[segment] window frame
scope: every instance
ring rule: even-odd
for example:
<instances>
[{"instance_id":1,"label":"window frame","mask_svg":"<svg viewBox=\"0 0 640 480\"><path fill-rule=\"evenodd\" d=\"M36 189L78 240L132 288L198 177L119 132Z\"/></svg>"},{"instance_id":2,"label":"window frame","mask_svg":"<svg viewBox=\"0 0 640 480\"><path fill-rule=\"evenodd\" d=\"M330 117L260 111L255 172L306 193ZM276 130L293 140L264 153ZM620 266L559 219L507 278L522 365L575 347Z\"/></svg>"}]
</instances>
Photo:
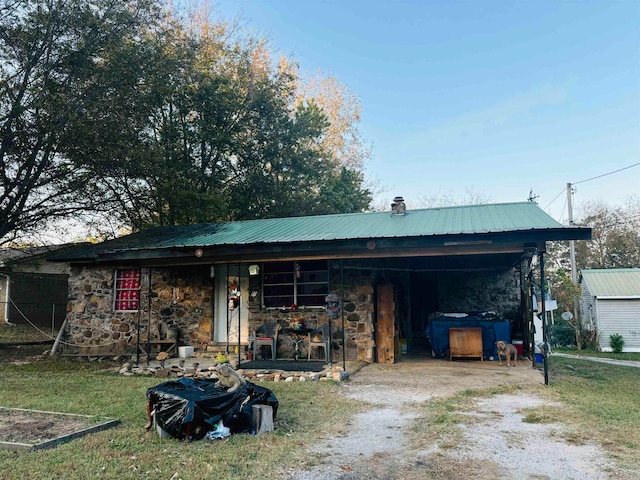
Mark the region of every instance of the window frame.
<instances>
[{"instance_id":1,"label":"window frame","mask_svg":"<svg viewBox=\"0 0 640 480\"><path fill-rule=\"evenodd\" d=\"M113 303L112 307L114 312L123 313L136 313L140 311L141 289L141 273L140 269L130 268L118 268L114 270L113 279ZM121 302L127 302L127 306L131 307L134 303L138 308L117 308ZM132 291L135 295L131 296Z\"/></svg>"},{"instance_id":2,"label":"window frame","mask_svg":"<svg viewBox=\"0 0 640 480\"><path fill-rule=\"evenodd\" d=\"M325 309L325 297L329 294L329 267L328 260L310 260L306 261L281 261L262 263L261 285L262 295L262 308L266 310L289 309L294 305L298 308L311 309ZM304 286L320 286L323 290L322 294L300 292ZM267 298L289 298L285 305L277 304L267 305ZM300 304L300 298L321 298L320 304ZM309 273L321 275L322 279L311 279L304 281L303 276ZM280 294L268 295L270 289L277 290L279 286L282 289L290 289ZM289 264L291 269L281 270L270 270L269 267L282 268L277 265L284 265ZM312 266L316 264L314 269L305 271L305 266ZM322 268L317 268L319 262L323 262Z\"/></svg>"}]
</instances>

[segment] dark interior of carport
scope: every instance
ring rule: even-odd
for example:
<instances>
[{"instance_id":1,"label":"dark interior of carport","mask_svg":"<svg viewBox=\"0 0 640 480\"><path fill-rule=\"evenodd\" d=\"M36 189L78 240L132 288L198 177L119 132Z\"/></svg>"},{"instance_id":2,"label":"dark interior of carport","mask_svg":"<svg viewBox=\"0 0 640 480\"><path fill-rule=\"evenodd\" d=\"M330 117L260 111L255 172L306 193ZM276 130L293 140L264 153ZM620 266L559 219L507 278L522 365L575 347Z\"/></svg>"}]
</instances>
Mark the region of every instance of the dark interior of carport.
<instances>
[{"instance_id":1,"label":"dark interior of carport","mask_svg":"<svg viewBox=\"0 0 640 480\"><path fill-rule=\"evenodd\" d=\"M523 340L523 351L529 357L531 346L529 340L532 319L531 302L532 283L539 283L540 273L531 268L532 255L539 253L534 247L522 252L514 253L412 257L380 258L376 268L376 284L393 284L393 297L396 336L406 342L406 348L409 355L430 355L432 351L426 332L430 320L438 312L469 313L469 310L481 312L498 311L500 317L509 321L511 328L511 338ZM500 308L496 303L496 297L487 291L485 296L471 303L463 302L456 307L449 304L443 305L441 301L443 290L454 288L464 296L468 280L475 280L485 284L498 275L503 275L509 273L515 280L518 295L511 295L509 303L500 298ZM345 269L359 267L344 266ZM379 318L379 312L376 312L375 318ZM401 359L396 354L396 361Z\"/></svg>"}]
</instances>

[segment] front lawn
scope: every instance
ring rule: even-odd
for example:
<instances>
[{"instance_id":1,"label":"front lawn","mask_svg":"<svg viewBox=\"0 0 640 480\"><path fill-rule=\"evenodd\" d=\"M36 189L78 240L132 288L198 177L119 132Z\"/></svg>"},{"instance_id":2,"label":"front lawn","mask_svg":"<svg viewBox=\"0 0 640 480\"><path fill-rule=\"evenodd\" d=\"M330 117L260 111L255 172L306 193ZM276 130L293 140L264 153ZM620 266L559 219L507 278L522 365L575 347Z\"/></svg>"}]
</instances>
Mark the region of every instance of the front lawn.
<instances>
[{"instance_id":1,"label":"front lawn","mask_svg":"<svg viewBox=\"0 0 640 480\"><path fill-rule=\"evenodd\" d=\"M618 354L610 352L604 352L593 350L579 350L567 348L555 348L554 351L561 353L579 356L614 359L621 360L640 361L640 353L633 352L623 353Z\"/></svg>"},{"instance_id":2,"label":"front lawn","mask_svg":"<svg viewBox=\"0 0 640 480\"><path fill-rule=\"evenodd\" d=\"M121 419L121 426L80 438L52 449L32 452L0 451L0 479L81 479L94 478L119 480L128 479L191 479L214 478L218 480L245 478L276 478L281 467L305 465L305 449L324 435L335 431L335 425L344 425L351 414L360 408L359 404L338 394L341 385L329 382L264 383L274 392L280 403L275 432L258 436L239 434L224 440L203 440L190 443L160 439L155 432L145 432L146 414L146 388L162 383L160 379L137 376L127 377L114 374L114 368L103 370L105 364L59 359L44 359L25 365L5 364L0 372L0 406L104 416Z\"/></svg>"}]
</instances>

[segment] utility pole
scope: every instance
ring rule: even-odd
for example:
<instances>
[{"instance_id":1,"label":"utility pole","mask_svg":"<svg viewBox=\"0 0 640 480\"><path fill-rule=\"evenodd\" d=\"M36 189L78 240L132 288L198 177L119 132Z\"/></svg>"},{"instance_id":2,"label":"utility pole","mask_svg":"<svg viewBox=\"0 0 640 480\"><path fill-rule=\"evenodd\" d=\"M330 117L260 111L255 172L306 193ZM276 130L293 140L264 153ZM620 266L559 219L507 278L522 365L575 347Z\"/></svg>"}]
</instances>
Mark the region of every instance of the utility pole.
<instances>
[{"instance_id":1,"label":"utility pole","mask_svg":"<svg viewBox=\"0 0 640 480\"><path fill-rule=\"evenodd\" d=\"M571 274L571 280L574 287L577 283L577 274L575 256L575 244L574 240L570 240L570 252ZM573 216L573 208L572 201L573 189L571 183L567 183L567 195L568 215L570 227L574 225ZM577 325L581 325L578 315L579 311L577 303L577 299L573 298L573 315ZM576 336L580 335L578 332L581 327L577 327ZM577 343L581 349L581 342L577 338Z\"/></svg>"},{"instance_id":2,"label":"utility pole","mask_svg":"<svg viewBox=\"0 0 640 480\"><path fill-rule=\"evenodd\" d=\"M571 274L571 279L574 285L577 281L576 267L575 258L575 244L574 240L570 240L570 252ZM569 225L572 226L574 225L573 217L572 194L572 184L567 182L567 197L568 213Z\"/></svg>"}]
</instances>

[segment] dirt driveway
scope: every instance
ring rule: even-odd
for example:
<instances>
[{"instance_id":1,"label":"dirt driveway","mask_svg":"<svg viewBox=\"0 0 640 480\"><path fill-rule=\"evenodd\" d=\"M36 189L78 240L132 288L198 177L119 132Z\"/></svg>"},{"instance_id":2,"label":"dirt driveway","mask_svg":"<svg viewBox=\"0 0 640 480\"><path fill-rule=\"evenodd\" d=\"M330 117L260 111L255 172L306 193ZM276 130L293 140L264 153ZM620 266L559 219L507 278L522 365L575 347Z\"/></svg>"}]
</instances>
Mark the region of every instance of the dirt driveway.
<instances>
[{"instance_id":1,"label":"dirt driveway","mask_svg":"<svg viewBox=\"0 0 640 480\"><path fill-rule=\"evenodd\" d=\"M432 479L474 480L488 478L508 478L512 480L545 480L558 479L603 480L611 478L634 478L616 470L597 445L571 445L565 441L564 425L524 423L522 409L542 407L545 402L534 392L545 388L543 374L523 361L516 367L499 366L496 362L483 362L406 359L402 361L393 365L371 364L354 373L342 389L345 396L368 403L368 408L354 418L353 422L345 428L336 427L336 434L320 440L309 454L310 462L303 470L285 474L290 480ZM450 396L467 389L483 389L505 385L516 385L522 387L500 395L473 400L472 408L459 413L470 418L458 426L454 436L414 430L429 409L429 401Z\"/></svg>"}]
</instances>

